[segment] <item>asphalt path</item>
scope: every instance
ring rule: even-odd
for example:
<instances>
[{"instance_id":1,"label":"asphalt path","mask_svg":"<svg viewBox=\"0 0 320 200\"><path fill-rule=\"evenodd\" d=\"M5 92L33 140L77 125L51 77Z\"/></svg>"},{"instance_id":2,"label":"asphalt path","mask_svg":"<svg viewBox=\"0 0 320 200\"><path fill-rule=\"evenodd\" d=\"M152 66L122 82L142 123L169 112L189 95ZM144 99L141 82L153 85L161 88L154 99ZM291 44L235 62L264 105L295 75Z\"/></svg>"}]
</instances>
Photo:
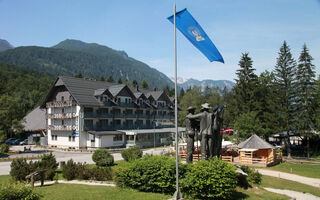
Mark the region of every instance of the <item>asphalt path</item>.
<instances>
[{"instance_id":1,"label":"asphalt path","mask_svg":"<svg viewBox=\"0 0 320 200\"><path fill-rule=\"evenodd\" d=\"M10 158L27 157L33 157L38 156L42 154L51 152L56 158L57 162L65 161L66 162L71 159L76 162L86 163L89 164L93 164L92 157L92 153L90 152L75 152L67 151L51 150L49 151L38 148L33 146L30 153L24 153L16 154L9 156ZM4 162L0 162L0 175L8 175L10 172L10 167L11 161L2 161ZM153 149L148 149L143 151L144 154L150 154L159 155L168 152L168 148L157 148ZM113 153L114 159L116 161L123 160L123 159L120 153ZM23 146L14 146L10 149L12 150L17 151L23 151Z\"/></svg>"}]
</instances>

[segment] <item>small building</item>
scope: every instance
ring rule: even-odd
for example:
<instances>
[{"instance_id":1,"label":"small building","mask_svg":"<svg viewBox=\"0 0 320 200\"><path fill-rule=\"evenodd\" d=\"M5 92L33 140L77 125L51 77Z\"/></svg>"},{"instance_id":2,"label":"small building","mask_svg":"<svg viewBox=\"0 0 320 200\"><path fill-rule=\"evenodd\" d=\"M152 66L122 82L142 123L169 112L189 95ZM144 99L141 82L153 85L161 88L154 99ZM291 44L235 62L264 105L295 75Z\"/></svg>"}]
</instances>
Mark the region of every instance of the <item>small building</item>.
<instances>
[{"instance_id":1,"label":"small building","mask_svg":"<svg viewBox=\"0 0 320 200\"><path fill-rule=\"evenodd\" d=\"M42 145L47 145L46 134L46 110L42 109L38 106L24 117L22 123L24 127L24 132L28 134L28 144L35 144L35 143L40 141ZM43 140L39 141L42 137Z\"/></svg>"},{"instance_id":2,"label":"small building","mask_svg":"<svg viewBox=\"0 0 320 200\"><path fill-rule=\"evenodd\" d=\"M239 151L239 164L242 165L246 165L267 166L273 164L277 161L274 149L276 148L258 136L254 134L249 138L243 142L238 145Z\"/></svg>"}]
</instances>

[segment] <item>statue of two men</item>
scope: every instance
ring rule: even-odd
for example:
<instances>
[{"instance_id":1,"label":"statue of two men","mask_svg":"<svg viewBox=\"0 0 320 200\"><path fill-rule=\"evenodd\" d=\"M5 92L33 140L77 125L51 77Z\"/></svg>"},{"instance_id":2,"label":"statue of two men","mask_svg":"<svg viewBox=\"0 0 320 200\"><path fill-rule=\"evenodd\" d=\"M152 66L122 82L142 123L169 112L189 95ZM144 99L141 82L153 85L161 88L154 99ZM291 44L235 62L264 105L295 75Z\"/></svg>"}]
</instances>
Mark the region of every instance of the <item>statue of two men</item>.
<instances>
[{"instance_id":1,"label":"statue of two men","mask_svg":"<svg viewBox=\"0 0 320 200\"><path fill-rule=\"evenodd\" d=\"M201 140L201 153L202 159L207 159L214 156L221 156L221 149L222 137L220 133L220 129L223 121L222 117L224 106L218 106L214 108L213 113L209 112L211 108L209 104L206 103L201 105L201 109L199 114L194 114L194 108L190 107L188 109L189 113L186 117L186 130L188 139L187 142L187 161L188 163L192 162L192 157L194 146L194 140L195 130L199 130L199 137Z\"/></svg>"}]
</instances>

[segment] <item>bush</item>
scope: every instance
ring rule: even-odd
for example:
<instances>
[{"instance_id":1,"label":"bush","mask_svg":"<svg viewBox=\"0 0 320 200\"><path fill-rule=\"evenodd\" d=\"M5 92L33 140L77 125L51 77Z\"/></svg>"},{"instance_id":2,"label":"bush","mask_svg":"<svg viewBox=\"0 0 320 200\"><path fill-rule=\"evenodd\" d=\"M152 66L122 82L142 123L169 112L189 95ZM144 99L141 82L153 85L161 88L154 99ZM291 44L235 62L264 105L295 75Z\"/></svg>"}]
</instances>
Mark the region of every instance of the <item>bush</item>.
<instances>
[{"instance_id":1,"label":"bush","mask_svg":"<svg viewBox=\"0 0 320 200\"><path fill-rule=\"evenodd\" d=\"M34 163L31 161L28 163L26 159L22 158L17 158L19 159L14 159L11 163L10 168L11 166L10 174L15 181L24 181L26 180L26 176L30 174L36 170L37 168L37 162Z\"/></svg>"},{"instance_id":2,"label":"bush","mask_svg":"<svg viewBox=\"0 0 320 200\"><path fill-rule=\"evenodd\" d=\"M235 188L237 183L236 173L235 170L235 166L223 161L219 160L215 158L208 161L200 161L192 165L188 165L186 170L185 177L181 181L181 188L182 192L193 199L229 199Z\"/></svg>"},{"instance_id":3,"label":"bush","mask_svg":"<svg viewBox=\"0 0 320 200\"><path fill-rule=\"evenodd\" d=\"M165 156L152 156L146 155L141 159L135 160L131 162L127 165L119 168L115 173L115 181L118 186L123 187L128 187L140 190L140 191L151 192L165 193L172 194L175 192L176 183L175 170L175 159ZM179 165L180 171L179 169L180 174L184 174L184 165Z\"/></svg>"},{"instance_id":4,"label":"bush","mask_svg":"<svg viewBox=\"0 0 320 200\"><path fill-rule=\"evenodd\" d=\"M121 155L125 161L132 161L138 159L142 157L143 153L139 146L133 146L135 147L131 147L127 149L123 149L121 152Z\"/></svg>"},{"instance_id":5,"label":"bush","mask_svg":"<svg viewBox=\"0 0 320 200\"><path fill-rule=\"evenodd\" d=\"M114 162L114 159L112 155L105 149L99 149L95 150L92 156L92 160L97 164L95 165L102 166L112 166Z\"/></svg>"},{"instance_id":6,"label":"bush","mask_svg":"<svg viewBox=\"0 0 320 200\"><path fill-rule=\"evenodd\" d=\"M112 176L111 169L108 167L96 167L98 166L95 167L90 169L90 178L94 180L101 181L112 180Z\"/></svg>"},{"instance_id":7,"label":"bush","mask_svg":"<svg viewBox=\"0 0 320 200\"><path fill-rule=\"evenodd\" d=\"M251 184L260 184L262 180L262 175L257 171L256 171L253 169L247 166L240 166L241 170L248 174L247 179L247 181Z\"/></svg>"},{"instance_id":8,"label":"bush","mask_svg":"<svg viewBox=\"0 0 320 200\"><path fill-rule=\"evenodd\" d=\"M87 164L78 163L75 167L76 169L75 177L79 179L85 180L89 180L91 177L91 172Z\"/></svg>"},{"instance_id":9,"label":"bush","mask_svg":"<svg viewBox=\"0 0 320 200\"><path fill-rule=\"evenodd\" d=\"M49 171L46 171L45 175L45 179L48 179L53 180L54 176L55 176L55 172L58 166L58 162L57 164L55 157L51 152L50 154L46 154L41 156L41 160L39 162L39 168L42 169L46 169Z\"/></svg>"},{"instance_id":10,"label":"bush","mask_svg":"<svg viewBox=\"0 0 320 200\"><path fill-rule=\"evenodd\" d=\"M10 185L2 186L0 189L0 200L22 200L20 199L29 200L38 200L40 199L40 195L36 193L35 194L33 190L30 186L26 186L22 184L8 184Z\"/></svg>"},{"instance_id":11,"label":"bush","mask_svg":"<svg viewBox=\"0 0 320 200\"><path fill-rule=\"evenodd\" d=\"M0 147L0 154L8 153L9 149L9 145L4 143L5 144L1 144Z\"/></svg>"},{"instance_id":12,"label":"bush","mask_svg":"<svg viewBox=\"0 0 320 200\"><path fill-rule=\"evenodd\" d=\"M65 165L64 165L62 173L64 178L66 178L68 180L72 180L76 177L77 167L76 162L75 164L71 158L70 161L69 159Z\"/></svg>"}]
</instances>

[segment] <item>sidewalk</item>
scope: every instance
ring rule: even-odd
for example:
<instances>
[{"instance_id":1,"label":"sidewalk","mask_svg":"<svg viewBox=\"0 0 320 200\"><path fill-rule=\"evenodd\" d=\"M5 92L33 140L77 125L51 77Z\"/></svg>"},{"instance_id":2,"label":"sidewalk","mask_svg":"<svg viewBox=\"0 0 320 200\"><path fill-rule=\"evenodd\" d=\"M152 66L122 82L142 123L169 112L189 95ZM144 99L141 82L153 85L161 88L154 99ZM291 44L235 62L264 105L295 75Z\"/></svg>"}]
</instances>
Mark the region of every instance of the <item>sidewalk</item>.
<instances>
[{"instance_id":1,"label":"sidewalk","mask_svg":"<svg viewBox=\"0 0 320 200\"><path fill-rule=\"evenodd\" d=\"M316 178L311 178L298 175L288 173L277 171L265 169L259 169L261 168L255 170L259 171L258 172L264 175L276 177L293 181L308 185L315 187L320 188L320 179Z\"/></svg>"},{"instance_id":2,"label":"sidewalk","mask_svg":"<svg viewBox=\"0 0 320 200\"><path fill-rule=\"evenodd\" d=\"M304 193L290 190L286 190L270 188L264 188L265 190L275 193L286 195L296 200L320 200L320 197L318 197L308 193Z\"/></svg>"}]
</instances>

